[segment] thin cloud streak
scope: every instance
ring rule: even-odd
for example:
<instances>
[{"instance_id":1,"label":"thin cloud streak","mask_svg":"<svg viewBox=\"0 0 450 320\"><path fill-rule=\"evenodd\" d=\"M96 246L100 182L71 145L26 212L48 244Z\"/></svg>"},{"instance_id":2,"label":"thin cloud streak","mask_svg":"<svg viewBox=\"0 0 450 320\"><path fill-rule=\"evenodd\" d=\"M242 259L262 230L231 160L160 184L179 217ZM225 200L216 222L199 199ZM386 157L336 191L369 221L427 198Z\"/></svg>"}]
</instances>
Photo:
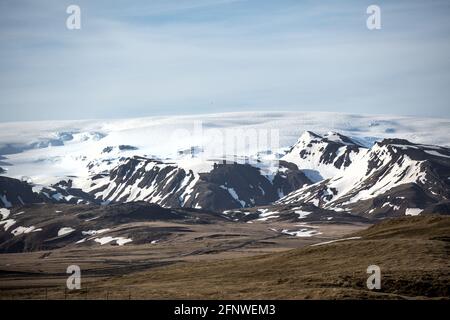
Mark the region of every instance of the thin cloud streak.
<instances>
[{"instance_id":1,"label":"thin cloud streak","mask_svg":"<svg viewBox=\"0 0 450 320\"><path fill-rule=\"evenodd\" d=\"M450 117L448 85L450 79L449 42L438 30L449 30L449 24L443 17L448 6L439 1L432 2L427 11L416 2L400 5L384 4L384 30L370 33L365 27L365 6L356 2L326 7L309 3L299 5L295 2L281 1L279 5L267 4L272 11L257 9L254 1L192 1L179 6L176 1L152 2L153 7L143 4L121 11L122 4L108 8L105 2L79 2L82 9L82 31L67 31L64 26L65 2L43 1L41 7L29 4L35 13L28 11L24 1L8 7L17 14L2 21L1 41L5 44L0 54L0 106L3 121L26 120L106 118L170 114L182 114L246 110L338 111L356 113L391 113ZM423 26L417 34L410 33L404 25L421 15L428 20L411 25L414 30L418 24ZM137 15L146 18L138 23L132 18Z\"/></svg>"}]
</instances>

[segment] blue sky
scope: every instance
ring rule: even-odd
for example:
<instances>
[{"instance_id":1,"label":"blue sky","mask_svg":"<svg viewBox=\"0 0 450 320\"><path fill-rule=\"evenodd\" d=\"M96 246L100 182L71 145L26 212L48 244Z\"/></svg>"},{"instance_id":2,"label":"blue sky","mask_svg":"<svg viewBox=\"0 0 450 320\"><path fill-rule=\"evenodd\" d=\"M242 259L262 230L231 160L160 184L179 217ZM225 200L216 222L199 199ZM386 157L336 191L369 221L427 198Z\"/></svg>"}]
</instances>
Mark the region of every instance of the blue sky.
<instances>
[{"instance_id":1,"label":"blue sky","mask_svg":"<svg viewBox=\"0 0 450 320\"><path fill-rule=\"evenodd\" d=\"M450 117L450 18L450 1L336 1L192 0L125 1L1 0L0 5L0 98L1 121L137 117L158 115L208 113L239 111L334 111L350 113L373 113L411 115L429 117ZM370 31L366 28L366 7L374 3L381 7L382 30ZM66 30L66 8L71 4L80 5L82 30Z\"/></svg>"}]
</instances>

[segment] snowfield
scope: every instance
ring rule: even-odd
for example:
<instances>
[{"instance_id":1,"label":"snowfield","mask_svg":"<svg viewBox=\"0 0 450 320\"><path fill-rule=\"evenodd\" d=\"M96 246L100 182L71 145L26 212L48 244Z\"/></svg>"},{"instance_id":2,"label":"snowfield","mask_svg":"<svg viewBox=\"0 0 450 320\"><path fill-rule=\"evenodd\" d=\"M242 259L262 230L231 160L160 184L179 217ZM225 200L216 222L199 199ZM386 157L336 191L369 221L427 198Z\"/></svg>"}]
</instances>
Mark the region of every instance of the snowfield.
<instances>
[{"instance_id":1,"label":"snowfield","mask_svg":"<svg viewBox=\"0 0 450 320\"><path fill-rule=\"evenodd\" d=\"M28 122L4 123L0 124L0 167L7 168L6 175L14 178L30 180L37 185L49 185L64 179L72 179L75 186L86 190L89 186L87 177L115 167L123 158L136 155L169 160L188 171L192 170L196 174L210 171L215 161L223 156L223 150L220 146L221 139L229 134L244 142L236 145L225 155L259 159L263 157L281 158L286 150L295 143L305 130L310 130L320 134L325 134L330 131L337 131L352 138L361 145L370 146L376 141L386 138L404 138L416 143L450 146L450 120L417 118L401 116L363 115L312 112L308 113L282 112L246 112L188 116L153 117L132 119L70 121ZM266 133L269 137L278 138L271 130L278 130L279 136L278 151L265 153L264 144L245 139L245 133L251 132ZM204 152L207 156L200 159L197 154ZM227 190L232 194L234 190Z\"/></svg>"}]
</instances>

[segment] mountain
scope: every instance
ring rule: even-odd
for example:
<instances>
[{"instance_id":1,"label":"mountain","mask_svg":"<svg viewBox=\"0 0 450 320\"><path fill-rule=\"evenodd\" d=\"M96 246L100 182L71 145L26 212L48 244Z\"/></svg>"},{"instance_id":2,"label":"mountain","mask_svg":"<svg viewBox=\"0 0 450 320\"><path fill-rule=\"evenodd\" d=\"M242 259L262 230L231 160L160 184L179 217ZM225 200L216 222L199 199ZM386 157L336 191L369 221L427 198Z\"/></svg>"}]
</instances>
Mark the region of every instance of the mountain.
<instances>
[{"instance_id":1,"label":"mountain","mask_svg":"<svg viewBox=\"0 0 450 320\"><path fill-rule=\"evenodd\" d=\"M149 244L169 239L181 233L189 233L188 225L209 224L228 220L225 216L209 212L192 209L167 209L154 204L142 202L135 202L122 204L114 204L106 206L94 205L50 204L35 204L6 209L1 209L2 216L0 220L0 253L49 250L65 247L74 247L79 248L106 245L104 244L121 246L129 243L136 244ZM173 227L169 225L153 225L152 221L176 222L182 225L186 225L186 230L180 227Z\"/></svg>"},{"instance_id":2,"label":"mountain","mask_svg":"<svg viewBox=\"0 0 450 320\"><path fill-rule=\"evenodd\" d=\"M350 138L338 133L330 132L322 136L310 131L305 131L298 140L282 158L282 160L296 164L309 178L315 182L332 177L342 172L356 159L367 150L362 145Z\"/></svg>"},{"instance_id":3,"label":"mountain","mask_svg":"<svg viewBox=\"0 0 450 320\"><path fill-rule=\"evenodd\" d=\"M38 193L43 202L52 203L81 204L100 204L101 202L97 200L90 194L78 188L73 187L73 182L69 179L68 181L64 180L50 186L38 188L34 188Z\"/></svg>"},{"instance_id":4,"label":"mountain","mask_svg":"<svg viewBox=\"0 0 450 320\"><path fill-rule=\"evenodd\" d=\"M78 188L73 188L71 179L67 181L63 180L50 186L34 186L27 181L22 181L17 179L6 177L0 177L0 207L7 208L32 204L37 203L55 203L78 204L100 204L100 201L96 200L91 194L85 192Z\"/></svg>"},{"instance_id":5,"label":"mountain","mask_svg":"<svg viewBox=\"0 0 450 320\"><path fill-rule=\"evenodd\" d=\"M295 165L281 161L278 170L271 176L264 175L261 168L248 164L232 163L219 163L213 162L209 164L210 168L195 171L182 166L175 162L170 162L140 157L134 157L125 160L110 172L92 177L88 192L101 202L122 202L143 201L156 203L165 207L182 207L201 208L220 212L228 209L266 205L295 190L312 182Z\"/></svg>"},{"instance_id":6,"label":"mountain","mask_svg":"<svg viewBox=\"0 0 450 320\"><path fill-rule=\"evenodd\" d=\"M416 144L400 139L384 139L365 151L360 151L360 155L352 160L343 171L332 177L295 191L279 200L277 204L311 203L319 207L331 210L346 211L372 218L406 215L416 215L423 211L433 213L439 208L440 213L449 213L450 183L450 148L428 145Z\"/></svg>"},{"instance_id":7,"label":"mountain","mask_svg":"<svg viewBox=\"0 0 450 320\"><path fill-rule=\"evenodd\" d=\"M212 115L202 118L201 130L191 124L199 118L180 117L97 121L28 123L25 131L22 124L0 124L0 248L3 297L33 297L66 298L64 281L54 281L55 277L64 276L67 265L78 264L89 281L89 298L105 297L104 277L111 279L108 291L120 294L121 290L139 282L131 291L134 297L147 298L154 293L154 298L177 297L269 298L422 297L448 297L448 236L450 205L450 148L447 120L355 115L315 114L254 114ZM383 270L382 290L376 292L365 289L367 265L378 264ZM264 138L272 128L279 130L280 143L261 144L248 139L248 128ZM221 148L218 132L225 136L228 131L238 132L236 148ZM332 122L339 132L323 131ZM183 129L183 135L174 140L172 133ZM270 290L254 290L266 284Z\"/></svg>"},{"instance_id":8,"label":"mountain","mask_svg":"<svg viewBox=\"0 0 450 320\"><path fill-rule=\"evenodd\" d=\"M41 200L36 193L34 193L31 186L27 182L14 179L7 177L0 176L0 208L7 208L15 206L19 206L25 204L36 203L41 202Z\"/></svg>"},{"instance_id":9,"label":"mountain","mask_svg":"<svg viewBox=\"0 0 450 320\"><path fill-rule=\"evenodd\" d=\"M319 207L311 203L276 204L276 203L265 206L228 210L224 211L223 214L235 221L239 221L251 223L261 221L278 223L279 222L297 223L296 225L301 226L307 223L323 224L336 223L343 223L356 222L369 223L372 221L367 218L341 210L328 209Z\"/></svg>"},{"instance_id":10,"label":"mountain","mask_svg":"<svg viewBox=\"0 0 450 320\"><path fill-rule=\"evenodd\" d=\"M357 216L373 219L423 213L448 213L450 205L450 149L446 147L413 143L403 139L391 138L370 144L368 139L354 138L335 132L320 134L306 130L291 147L256 152L244 155L217 157L205 157L205 145L195 144L188 148L181 148L170 157L159 157L152 155L138 155L145 149L138 143L134 144L122 143L122 139L113 144L107 134L61 133L55 135L64 145L46 150L40 144L31 150L41 152L37 164L53 164L50 170L58 175L63 166L57 164L60 158L58 148L73 147L84 152L73 157L66 156L63 163L76 166L77 170L52 184L33 184L33 188L17 180L4 185L2 193L6 200L0 203L3 207L39 202L77 204L109 204L142 201L154 203L166 208L194 208L214 211L220 213L228 210L231 218L248 221L254 219L297 220L296 211L309 213L307 220L346 220ZM24 162L24 153L1 158L8 164L8 175L16 170L14 157ZM380 124L370 123L371 127L379 128ZM278 212L269 218L268 212Z\"/></svg>"},{"instance_id":11,"label":"mountain","mask_svg":"<svg viewBox=\"0 0 450 320\"><path fill-rule=\"evenodd\" d=\"M93 177L89 192L98 201L120 202L143 201L157 203L165 207L191 207L224 212L233 219L248 221L255 219L293 220L304 219L308 220L347 221L362 216L370 219L404 215L415 215L419 213L448 213L449 201L450 152L448 148L428 145L415 144L399 139L386 139L368 148L351 138L332 131L322 136L307 130L279 161L279 168L270 176L264 175L261 168L247 164L233 163L229 164L211 163L211 168L195 171L182 166L178 163L138 157L127 159L109 173ZM318 183L312 184L315 179L320 179Z\"/></svg>"},{"instance_id":12,"label":"mountain","mask_svg":"<svg viewBox=\"0 0 450 320\"><path fill-rule=\"evenodd\" d=\"M238 139L247 133L268 134L273 130L277 131L279 148L265 144L254 146L254 150L248 150L246 144L236 144L234 153L239 156L253 154L266 150L278 152L294 145L303 131L308 130L321 135L331 128L335 131L352 139L356 143L367 147L384 138L398 138L407 139L416 143L450 146L450 120L399 116L349 114L313 112L279 112L245 112L181 116L154 117L130 119L67 121L50 121L28 122L24 130L24 123L0 123L0 167L7 170L6 176L20 179L24 176L29 177L34 185L48 186L63 180L73 179L74 186L85 191L83 183L90 175L109 172L118 165L119 160L136 156L158 159L175 159L178 151L196 148L209 152L217 149L217 139L209 138L219 132L224 138L230 133ZM172 133L183 130L185 136L181 139Z\"/></svg>"}]
</instances>

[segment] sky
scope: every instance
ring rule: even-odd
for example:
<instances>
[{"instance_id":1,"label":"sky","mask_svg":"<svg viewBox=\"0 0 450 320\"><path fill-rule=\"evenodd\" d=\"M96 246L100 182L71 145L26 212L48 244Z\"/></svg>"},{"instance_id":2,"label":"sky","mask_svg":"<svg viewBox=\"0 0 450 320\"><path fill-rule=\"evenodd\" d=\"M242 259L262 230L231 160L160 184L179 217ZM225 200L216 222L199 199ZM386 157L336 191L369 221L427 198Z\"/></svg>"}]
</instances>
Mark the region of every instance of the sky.
<instances>
[{"instance_id":1,"label":"sky","mask_svg":"<svg viewBox=\"0 0 450 320\"><path fill-rule=\"evenodd\" d=\"M94 119L248 111L318 111L373 114L393 114L426 117L450 118L450 2L446 0L366 1L214 0L0 0L0 121ZM66 28L67 8L72 3L81 8L81 30L70 30ZM373 3L381 8L381 30L368 30L366 8Z\"/></svg>"}]
</instances>

